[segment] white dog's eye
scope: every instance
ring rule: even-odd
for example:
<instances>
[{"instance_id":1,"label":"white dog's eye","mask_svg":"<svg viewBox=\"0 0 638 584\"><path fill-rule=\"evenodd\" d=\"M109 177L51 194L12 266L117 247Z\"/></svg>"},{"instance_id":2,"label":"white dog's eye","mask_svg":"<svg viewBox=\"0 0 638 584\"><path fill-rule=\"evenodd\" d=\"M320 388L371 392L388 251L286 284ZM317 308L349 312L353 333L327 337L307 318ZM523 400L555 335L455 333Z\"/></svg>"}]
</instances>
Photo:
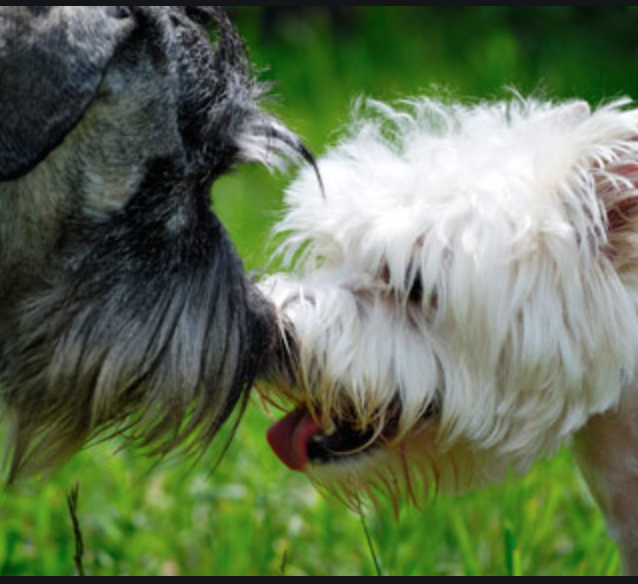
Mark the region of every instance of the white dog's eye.
<instances>
[{"instance_id":1,"label":"white dog's eye","mask_svg":"<svg viewBox=\"0 0 638 584\"><path fill-rule=\"evenodd\" d=\"M424 284L420 270L409 269L406 277L404 290L408 291L405 297L408 305L423 308L428 308L424 305L426 302ZM389 293L393 287L392 278L389 266L385 265L381 271L380 278L386 287ZM429 307L432 313L438 312L439 306L439 297L438 292L435 288L431 293L429 300Z\"/></svg>"},{"instance_id":2,"label":"white dog's eye","mask_svg":"<svg viewBox=\"0 0 638 584\"><path fill-rule=\"evenodd\" d=\"M412 283L410 290L409 289L408 301L413 304L417 304L422 305L424 298L424 294L422 278L419 272Z\"/></svg>"},{"instance_id":3,"label":"white dog's eye","mask_svg":"<svg viewBox=\"0 0 638 584\"><path fill-rule=\"evenodd\" d=\"M421 273L417 272L411 282L407 298L408 302L408 305L418 308L427 312L430 318L434 318L439 311L439 294L436 288L427 291L427 298Z\"/></svg>"}]
</instances>

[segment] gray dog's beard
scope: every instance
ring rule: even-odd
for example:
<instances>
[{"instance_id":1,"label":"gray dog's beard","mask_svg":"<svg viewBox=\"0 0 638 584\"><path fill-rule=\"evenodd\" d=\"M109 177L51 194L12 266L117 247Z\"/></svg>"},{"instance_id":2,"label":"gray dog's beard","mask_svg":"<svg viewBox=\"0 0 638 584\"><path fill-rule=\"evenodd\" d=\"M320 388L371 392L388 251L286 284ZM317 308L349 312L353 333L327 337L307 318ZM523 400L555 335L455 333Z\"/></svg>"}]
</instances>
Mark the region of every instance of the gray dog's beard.
<instances>
[{"instance_id":1,"label":"gray dog's beard","mask_svg":"<svg viewBox=\"0 0 638 584\"><path fill-rule=\"evenodd\" d=\"M248 279L220 222L210 210L210 186L231 168L246 161L275 165L280 157L310 157L298 139L257 105L263 90L254 80L241 40L220 7L130 7L0 7L0 60L11 67L0 68L0 104L9 115L0 120L0 380L3 408L12 425L8 443L10 480L59 465L92 440L121 434L160 456L176 448L202 452L235 411L242 413L254 378L266 367L279 341L273 308ZM203 22L218 35L211 47Z\"/></svg>"},{"instance_id":2,"label":"gray dog's beard","mask_svg":"<svg viewBox=\"0 0 638 584\"><path fill-rule=\"evenodd\" d=\"M181 185L174 184L175 193L159 192L167 185L150 183L137 194L127 212L102 227L87 224L82 235L66 245L65 264L79 266L66 277L21 303L16 321L16 333L3 341L2 370L3 399L14 421L12 476L61 463L92 436L122 432L159 455L185 444L187 448L209 444L239 403L245 404L252 383L275 339L270 306L259 296L245 275L222 228L213 215L202 210L189 234L162 229L168 219L185 211L179 198Z\"/></svg>"}]
</instances>

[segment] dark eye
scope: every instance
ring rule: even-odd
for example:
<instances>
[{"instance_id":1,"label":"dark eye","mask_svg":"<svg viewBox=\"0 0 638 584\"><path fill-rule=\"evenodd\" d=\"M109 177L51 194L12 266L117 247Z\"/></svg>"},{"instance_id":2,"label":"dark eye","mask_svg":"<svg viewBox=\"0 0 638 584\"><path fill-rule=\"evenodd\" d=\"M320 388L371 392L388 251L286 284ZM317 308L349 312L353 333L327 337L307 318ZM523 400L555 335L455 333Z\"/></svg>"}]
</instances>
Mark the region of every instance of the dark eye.
<instances>
[{"instance_id":1,"label":"dark eye","mask_svg":"<svg viewBox=\"0 0 638 584\"><path fill-rule=\"evenodd\" d=\"M425 296L424 286L422 276L419 271L415 275L409 290L408 299L408 303L423 310L429 310L429 314L432 316L438 313L439 309L439 295L437 289L432 290L428 299Z\"/></svg>"},{"instance_id":2,"label":"dark eye","mask_svg":"<svg viewBox=\"0 0 638 584\"><path fill-rule=\"evenodd\" d=\"M409 302L413 304L423 304L424 296L423 283L422 278L420 273L418 273L415 278L411 286L408 297Z\"/></svg>"},{"instance_id":3,"label":"dark eye","mask_svg":"<svg viewBox=\"0 0 638 584\"><path fill-rule=\"evenodd\" d=\"M211 28L217 21L219 11L219 7L207 6L187 6L185 9L187 15L191 20L205 28Z\"/></svg>"}]
</instances>

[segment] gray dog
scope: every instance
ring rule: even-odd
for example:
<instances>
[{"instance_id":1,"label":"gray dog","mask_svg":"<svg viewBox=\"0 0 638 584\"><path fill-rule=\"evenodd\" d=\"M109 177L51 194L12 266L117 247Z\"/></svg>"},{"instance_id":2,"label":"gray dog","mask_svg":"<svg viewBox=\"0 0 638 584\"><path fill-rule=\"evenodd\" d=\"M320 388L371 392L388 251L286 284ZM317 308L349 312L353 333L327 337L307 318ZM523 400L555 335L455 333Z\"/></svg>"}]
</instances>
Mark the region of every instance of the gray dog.
<instances>
[{"instance_id":1,"label":"gray dog","mask_svg":"<svg viewBox=\"0 0 638 584\"><path fill-rule=\"evenodd\" d=\"M10 423L8 471L10 480L60 465L90 441L120 434L158 455L180 447L193 452L206 448L235 410L242 412L253 380L269 362L280 343L273 310L246 275L219 220L210 210L209 192L217 179L239 163L256 162L272 165L285 156L312 159L296 137L257 106L264 88L255 82L242 42L221 7L135 6L0 6L0 378L2 407Z\"/></svg>"}]
</instances>

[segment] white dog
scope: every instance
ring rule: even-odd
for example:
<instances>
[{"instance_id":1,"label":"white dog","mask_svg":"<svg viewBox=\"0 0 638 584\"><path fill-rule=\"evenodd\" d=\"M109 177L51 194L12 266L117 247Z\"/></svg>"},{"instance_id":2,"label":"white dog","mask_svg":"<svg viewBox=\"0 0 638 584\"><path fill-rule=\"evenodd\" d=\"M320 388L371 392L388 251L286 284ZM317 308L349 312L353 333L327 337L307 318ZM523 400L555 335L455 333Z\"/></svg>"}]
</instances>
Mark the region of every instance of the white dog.
<instances>
[{"instance_id":1,"label":"white dog","mask_svg":"<svg viewBox=\"0 0 638 584\"><path fill-rule=\"evenodd\" d=\"M269 440L280 458L293 470L306 471L318 483L351 499L387 490L395 500L404 495L420 501L433 483L442 494L501 480L511 471L526 473L536 461L566 445L573 446L622 550L627 572L638 573L638 111L626 100L592 111L585 103L554 104L516 98L512 102L464 106L421 100L393 108L375 102L364 109L345 140L321 162L324 190L309 169L286 195L289 211L278 231L287 235L282 251L297 275L272 277L262 287L277 305L289 343L289 355L263 394L295 412L272 429Z\"/></svg>"}]
</instances>

